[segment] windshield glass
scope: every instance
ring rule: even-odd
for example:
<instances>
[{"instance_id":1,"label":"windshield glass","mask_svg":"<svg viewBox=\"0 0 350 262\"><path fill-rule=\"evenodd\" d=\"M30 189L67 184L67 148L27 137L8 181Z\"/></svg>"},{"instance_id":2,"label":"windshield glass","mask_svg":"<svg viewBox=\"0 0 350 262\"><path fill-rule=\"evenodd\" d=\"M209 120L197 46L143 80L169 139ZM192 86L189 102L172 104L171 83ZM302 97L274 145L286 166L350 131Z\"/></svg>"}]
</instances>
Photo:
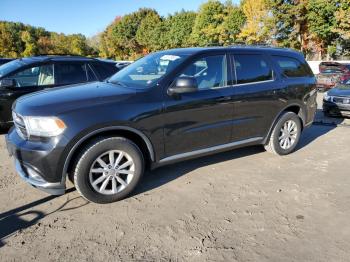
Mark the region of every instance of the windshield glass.
<instances>
[{"instance_id":1,"label":"windshield glass","mask_svg":"<svg viewBox=\"0 0 350 262\"><path fill-rule=\"evenodd\" d=\"M118 72L109 79L108 82L139 88L147 88L152 86L163 76L171 71L184 60L188 56L184 55L183 55L162 52L158 53L154 53L147 56L136 61L125 68Z\"/></svg>"},{"instance_id":2,"label":"windshield glass","mask_svg":"<svg viewBox=\"0 0 350 262\"><path fill-rule=\"evenodd\" d=\"M12 72L24 65L26 64L23 61L19 60L15 60L4 64L0 66L0 77Z\"/></svg>"}]
</instances>

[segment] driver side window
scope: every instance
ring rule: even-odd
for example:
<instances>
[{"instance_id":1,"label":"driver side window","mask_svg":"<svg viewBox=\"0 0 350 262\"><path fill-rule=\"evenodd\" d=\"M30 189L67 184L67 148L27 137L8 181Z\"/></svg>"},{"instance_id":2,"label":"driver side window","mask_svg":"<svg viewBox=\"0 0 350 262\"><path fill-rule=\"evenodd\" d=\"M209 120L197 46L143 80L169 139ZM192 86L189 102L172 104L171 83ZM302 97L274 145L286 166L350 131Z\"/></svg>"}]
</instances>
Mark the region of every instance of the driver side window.
<instances>
[{"instance_id":1,"label":"driver side window","mask_svg":"<svg viewBox=\"0 0 350 262\"><path fill-rule=\"evenodd\" d=\"M192 77L196 79L199 90L211 89L215 89L220 88L227 86L228 81L227 72L227 61L225 55L216 55L214 56L209 56L201 58L197 60L193 63L188 66L180 75L180 77L186 76L187 77Z\"/></svg>"},{"instance_id":2,"label":"driver side window","mask_svg":"<svg viewBox=\"0 0 350 262\"><path fill-rule=\"evenodd\" d=\"M53 65L43 65L25 69L25 70L18 72L11 77L13 79L16 81L16 87L20 87L39 86L53 85L55 84L54 77Z\"/></svg>"}]
</instances>

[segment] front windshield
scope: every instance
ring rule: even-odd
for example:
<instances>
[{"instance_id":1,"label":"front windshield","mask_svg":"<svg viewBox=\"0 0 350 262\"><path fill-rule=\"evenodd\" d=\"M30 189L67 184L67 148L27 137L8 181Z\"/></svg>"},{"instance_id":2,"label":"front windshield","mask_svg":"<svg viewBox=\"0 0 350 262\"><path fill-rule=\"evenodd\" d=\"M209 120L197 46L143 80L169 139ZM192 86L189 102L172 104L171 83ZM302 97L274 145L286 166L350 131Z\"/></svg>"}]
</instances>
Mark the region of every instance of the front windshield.
<instances>
[{"instance_id":1,"label":"front windshield","mask_svg":"<svg viewBox=\"0 0 350 262\"><path fill-rule=\"evenodd\" d=\"M0 77L8 74L14 71L24 65L24 62L18 59L4 64L0 66Z\"/></svg>"},{"instance_id":2,"label":"front windshield","mask_svg":"<svg viewBox=\"0 0 350 262\"><path fill-rule=\"evenodd\" d=\"M112 83L140 88L147 88L152 86L163 76L171 71L184 60L187 56L185 55L173 54L169 52L160 52L151 54L134 62L111 77L108 81Z\"/></svg>"}]
</instances>

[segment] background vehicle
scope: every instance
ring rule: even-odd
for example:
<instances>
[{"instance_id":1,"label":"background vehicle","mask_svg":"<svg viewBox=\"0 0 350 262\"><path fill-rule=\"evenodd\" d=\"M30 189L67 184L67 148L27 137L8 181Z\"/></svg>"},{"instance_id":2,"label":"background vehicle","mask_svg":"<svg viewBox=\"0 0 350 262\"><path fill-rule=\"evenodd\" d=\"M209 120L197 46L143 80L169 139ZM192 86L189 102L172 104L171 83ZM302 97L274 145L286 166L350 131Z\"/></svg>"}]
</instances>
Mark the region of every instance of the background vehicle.
<instances>
[{"instance_id":1,"label":"background vehicle","mask_svg":"<svg viewBox=\"0 0 350 262\"><path fill-rule=\"evenodd\" d=\"M16 99L21 96L33 92L60 86L96 81L102 81L120 70L116 66L116 62L112 62L96 59L77 56L38 56L36 57L31 57L18 59L0 66L0 126L5 127L11 125L12 118L11 111L11 106Z\"/></svg>"},{"instance_id":2,"label":"background vehicle","mask_svg":"<svg viewBox=\"0 0 350 262\"><path fill-rule=\"evenodd\" d=\"M291 50L261 47L232 47L228 48L195 48L168 50L151 54L133 63L103 83L93 83L73 86L69 88L48 90L18 99L13 110L15 127L6 137L9 153L15 157L17 172L29 183L52 194L64 194L66 173L79 191L87 200L99 203L108 203L122 199L132 192L139 182L145 169L220 151L257 144L264 145L267 150L279 155L286 155L295 150L301 135L302 129L312 124L316 110L316 82L311 70L301 54Z\"/></svg>"},{"instance_id":3,"label":"background vehicle","mask_svg":"<svg viewBox=\"0 0 350 262\"><path fill-rule=\"evenodd\" d=\"M3 63L4 64L13 60L15 59L9 58L0 58L0 67Z\"/></svg>"},{"instance_id":4,"label":"background vehicle","mask_svg":"<svg viewBox=\"0 0 350 262\"><path fill-rule=\"evenodd\" d=\"M324 94L323 103L323 111L326 116L345 116L349 117L350 115L350 78L349 78L336 86L336 87L330 90Z\"/></svg>"},{"instance_id":5,"label":"background vehicle","mask_svg":"<svg viewBox=\"0 0 350 262\"><path fill-rule=\"evenodd\" d=\"M319 66L319 70L320 72L317 76L317 86L319 90L324 91L333 88L334 86L350 77L350 65L346 64L343 64L335 62L321 62Z\"/></svg>"}]
</instances>

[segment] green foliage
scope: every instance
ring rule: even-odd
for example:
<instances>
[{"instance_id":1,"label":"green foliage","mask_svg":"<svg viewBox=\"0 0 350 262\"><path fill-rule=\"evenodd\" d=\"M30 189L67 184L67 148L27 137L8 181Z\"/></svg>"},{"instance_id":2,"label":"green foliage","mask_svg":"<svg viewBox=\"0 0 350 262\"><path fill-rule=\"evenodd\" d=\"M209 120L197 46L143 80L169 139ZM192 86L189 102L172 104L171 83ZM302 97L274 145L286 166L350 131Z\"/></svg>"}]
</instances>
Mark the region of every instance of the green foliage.
<instances>
[{"instance_id":1,"label":"green foliage","mask_svg":"<svg viewBox=\"0 0 350 262\"><path fill-rule=\"evenodd\" d=\"M66 54L89 55L93 50L87 45L85 36L80 34L66 35L49 32L44 29L18 23L0 21L0 57L19 57L36 55L41 54Z\"/></svg>"},{"instance_id":2,"label":"green foliage","mask_svg":"<svg viewBox=\"0 0 350 262\"><path fill-rule=\"evenodd\" d=\"M217 1L209 1L200 6L199 11L196 17L192 33L193 41L194 44L201 46L216 45L223 45L227 36L223 34L224 30L223 26L225 19L225 6L221 2Z\"/></svg>"},{"instance_id":3,"label":"green foliage","mask_svg":"<svg viewBox=\"0 0 350 262\"><path fill-rule=\"evenodd\" d=\"M217 0L209 0L200 6L198 12L187 12L183 10L167 17L162 17L153 9L143 8L122 17L118 17L102 32L88 39L80 34L65 35L46 31L45 29L17 23L0 21L0 57L19 57L40 54L73 54L97 56L116 59L135 59L150 52L165 49L194 46L231 45L242 41L249 44L272 43L278 46L294 48L308 54L318 54L319 58L329 55L330 57L340 54L350 54L350 0L241 0L240 5L234 5L231 0L224 3Z\"/></svg>"},{"instance_id":4,"label":"green foliage","mask_svg":"<svg viewBox=\"0 0 350 262\"><path fill-rule=\"evenodd\" d=\"M187 47L191 46L191 37L193 25L195 21L196 17L196 12L187 12L183 10L182 11L171 16L163 22L163 27L165 36L164 37L164 44L165 48L172 48Z\"/></svg>"},{"instance_id":5,"label":"green foliage","mask_svg":"<svg viewBox=\"0 0 350 262\"><path fill-rule=\"evenodd\" d=\"M227 14L224 21L223 25L224 29L224 33L227 34L227 40L226 44L230 44L229 45L233 44L237 41L238 37L239 34L246 21L246 17L244 13L241 8L237 6L233 6L229 1L227 4L226 10Z\"/></svg>"},{"instance_id":6,"label":"green foliage","mask_svg":"<svg viewBox=\"0 0 350 262\"><path fill-rule=\"evenodd\" d=\"M327 45L338 36L334 31L336 24L335 12L336 12L338 8L337 6L338 0L313 0L308 2L307 9L308 11L306 16L308 23L308 27L311 33L314 35Z\"/></svg>"}]
</instances>

